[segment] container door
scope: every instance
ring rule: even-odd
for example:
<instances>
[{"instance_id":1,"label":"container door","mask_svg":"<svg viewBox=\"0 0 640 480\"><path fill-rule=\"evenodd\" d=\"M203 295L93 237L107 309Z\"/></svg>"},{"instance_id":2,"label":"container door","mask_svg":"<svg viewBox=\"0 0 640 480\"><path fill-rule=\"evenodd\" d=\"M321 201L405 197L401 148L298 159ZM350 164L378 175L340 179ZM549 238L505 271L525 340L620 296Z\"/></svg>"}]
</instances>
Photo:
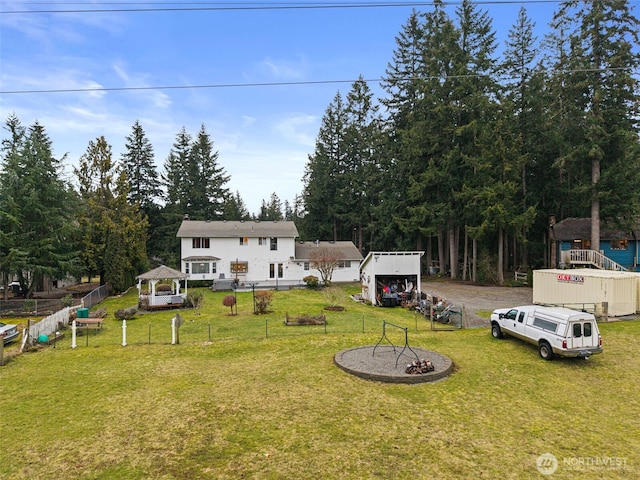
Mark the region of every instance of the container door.
<instances>
[{"instance_id":1,"label":"container door","mask_svg":"<svg viewBox=\"0 0 640 480\"><path fill-rule=\"evenodd\" d=\"M570 328L568 334L568 344L569 348L576 349L587 347L592 347L597 346L598 339L596 335L594 335L593 322L589 321L579 322L570 324Z\"/></svg>"}]
</instances>

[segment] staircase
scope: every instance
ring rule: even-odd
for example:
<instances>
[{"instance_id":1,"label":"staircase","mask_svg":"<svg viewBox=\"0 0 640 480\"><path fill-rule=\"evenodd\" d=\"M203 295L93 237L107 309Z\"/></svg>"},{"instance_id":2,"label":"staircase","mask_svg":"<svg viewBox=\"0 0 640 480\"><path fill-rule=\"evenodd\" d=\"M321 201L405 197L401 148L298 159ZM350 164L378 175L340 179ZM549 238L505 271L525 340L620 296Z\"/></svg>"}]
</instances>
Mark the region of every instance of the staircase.
<instances>
[{"instance_id":1,"label":"staircase","mask_svg":"<svg viewBox=\"0 0 640 480\"><path fill-rule=\"evenodd\" d=\"M592 250L568 250L567 260L570 265L590 265L604 270L627 271L626 268L605 256L598 251Z\"/></svg>"}]
</instances>

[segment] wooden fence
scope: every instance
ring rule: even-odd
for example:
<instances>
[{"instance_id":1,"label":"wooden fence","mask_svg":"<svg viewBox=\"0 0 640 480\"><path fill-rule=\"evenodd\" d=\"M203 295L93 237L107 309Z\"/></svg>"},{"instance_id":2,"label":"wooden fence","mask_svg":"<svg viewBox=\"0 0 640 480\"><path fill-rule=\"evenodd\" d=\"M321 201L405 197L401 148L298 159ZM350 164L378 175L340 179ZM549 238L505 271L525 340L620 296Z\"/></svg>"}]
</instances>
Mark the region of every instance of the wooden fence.
<instances>
[{"instance_id":1,"label":"wooden fence","mask_svg":"<svg viewBox=\"0 0 640 480\"><path fill-rule=\"evenodd\" d=\"M44 335L48 337L55 334L60 329L69 325L71 307L66 307L33 324L31 324L24 330L22 340L21 351L24 351L27 345L32 345L37 340L39 336Z\"/></svg>"}]
</instances>

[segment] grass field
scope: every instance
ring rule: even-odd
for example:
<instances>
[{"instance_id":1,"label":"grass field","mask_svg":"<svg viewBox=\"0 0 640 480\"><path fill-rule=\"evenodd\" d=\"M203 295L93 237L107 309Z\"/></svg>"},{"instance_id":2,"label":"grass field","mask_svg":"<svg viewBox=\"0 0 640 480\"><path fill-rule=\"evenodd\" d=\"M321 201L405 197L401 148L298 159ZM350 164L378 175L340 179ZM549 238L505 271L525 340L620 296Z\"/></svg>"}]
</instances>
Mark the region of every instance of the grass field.
<instances>
[{"instance_id":1,"label":"grass field","mask_svg":"<svg viewBox=\"0 0 640 480\"><path fill-rule=\"evenodd\" d=\"M238 293L238 316L222 305L223 293L203 290L205 298L201 311L185 310L179 345L171 345L170 322L175 310L141 315L127 322L127 347L122 347L122 324L113 318L114 310L136 304L135 292L103 302L110 314L102 331L79 337L77 348L71 349L70 334L54 347L17 356L0 369L0 479L358 479L362 478L489 479L623 479L640 477L640 321L601 324L605 352L588 360L541 361L535 348L513 339L494 340L486 328L433 333L425 320L401 308L376 308L345 300L346 312L327 312L326 334L323 326L284 327L284 315L319 314L326 302L320 292L301 290L274 292L272 314L253 316L251 293ZM382 319L408 327L410 345L437 351L452 358L456 366L453 376L433 384L395 385L370 382L347 374L333 364L333 355L346 348L375 344L380 339ZM535 467L539 455L553 453L559 464L553 476L545 476Z\"/></svg>"}]
</instances>

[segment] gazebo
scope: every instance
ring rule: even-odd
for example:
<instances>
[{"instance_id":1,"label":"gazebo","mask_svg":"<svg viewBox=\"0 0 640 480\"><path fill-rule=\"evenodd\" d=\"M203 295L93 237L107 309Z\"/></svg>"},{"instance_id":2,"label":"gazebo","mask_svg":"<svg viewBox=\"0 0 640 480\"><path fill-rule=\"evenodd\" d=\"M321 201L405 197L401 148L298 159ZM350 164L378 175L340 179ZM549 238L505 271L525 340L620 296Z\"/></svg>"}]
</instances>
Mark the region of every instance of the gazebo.
<instances>
[{"instance_id":1,"label":"gazebo","mask_svg":"<svg viewBox=\"0 0 640 480\"><path fill-rule=\"evenodd\" d=\"M139 301L147 300L149 308L173 305L180 305L184 303L187 292L187 281L188 275L163 265L136 277L138 281L138 287ZM159 291L156 290L157 284L162 281L171 281L172 287L171 292ZM142 294L142 285L143 281L147 281L149 285L149 293ZM184 292L181 292L180 280L185 280Z\"/></svg>"}]
</instances>

